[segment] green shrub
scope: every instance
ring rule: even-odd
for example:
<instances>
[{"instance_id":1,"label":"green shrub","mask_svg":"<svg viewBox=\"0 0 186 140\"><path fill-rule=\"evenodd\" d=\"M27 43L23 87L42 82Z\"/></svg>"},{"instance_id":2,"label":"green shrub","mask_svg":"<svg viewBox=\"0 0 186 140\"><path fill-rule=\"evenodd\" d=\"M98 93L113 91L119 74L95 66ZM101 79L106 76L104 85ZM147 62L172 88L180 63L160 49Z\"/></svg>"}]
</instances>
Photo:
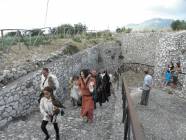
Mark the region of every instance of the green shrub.
<instances>
[{"instance_id":1,"label":"green shrub","mask_svg":"<svg viewBox=\"0 0 186 140\"><path fill-rule=\"evenodd\" d=\"M73 37L73 41L81 43L82 42L80 37Z\"/></svg>"},{"instance_id":2,"label":"green shrub","mask_svg":"<svg viewBox=\"0 0 186 140\"><path fill-rule=\"evenodd\" d=\"M76 53L80 50L79 49L77 46L70 44L63 50L64 54L69 55L71 55Z\"/></svg>"},{"instance_id":3,"label":"green shrub","mask_svg":"<svg viewBox=\"0 0 186 140\"><path fill-rule=\"evenodd\" d=\"M122 46L122 42L120 40L116 40L116 43L120 46Z\"/></svg>"}]
</instances>

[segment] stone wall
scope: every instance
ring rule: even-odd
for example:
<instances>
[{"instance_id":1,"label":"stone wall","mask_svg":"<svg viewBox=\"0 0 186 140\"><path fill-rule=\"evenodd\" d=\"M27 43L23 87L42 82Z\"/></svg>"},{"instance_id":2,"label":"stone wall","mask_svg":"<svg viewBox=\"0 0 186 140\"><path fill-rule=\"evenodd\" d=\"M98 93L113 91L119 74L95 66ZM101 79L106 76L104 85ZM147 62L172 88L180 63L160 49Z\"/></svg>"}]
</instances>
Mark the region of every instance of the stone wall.
<instances>
[{"instance_id":1,"label":"stone wall","mask_svg":"<svg viewBox=\"0 0 186 140\"><path fill-rule=\"evenodd\" d=\"M183 85L182 89L180 92L180 97L186 97L186 55L186 32L178 32L176 33L135 33L127 34L123 35L120 39L121 43L115 42L106 43L100 44L92 48L87 49L71 56L62 56L54 61L46 65L52 72L57 75L61 86L58 93L59 98L63 99L67 94L66 88L69 77L75 74L79 74L79 71L83 68L96 69L97 71L101 71L106 69L110 72L117 70L120 66L122 71L133 70L137 72L141 72L145 67L149 67L151 69L151 73L154 73L155 84L157 85L161 83L162 75L162 69L171 61L175 62L179 60L181 63L183 74L179 75L179 79ZM32 112L32 107L37 104L37 100L39 93L40 75L41 69L36 71L28 74L9 84L4 88L0 90L0 127L4 126L8 122L17 117L26 115Z\"/></svg>"},{"instance_id":2,"label":"stone wall","mask_svg":"<svg viewBox=\"0 0 186 140\"><path fill-rule=\"evenodd\" d=\"M120 66L120 70L123 74L123 72L132 71L136 73L144 73L144 69L147 68L149 69L149 74L153 75L154 73L154 66L144 64L136 63L124 63Z\"/></svg>"},{"instance_id":3,"label":"stone wall","mask_svg":"<svg viewBox=\"0 0 186 140\"><path fill-rule=\"evenodd\" d=\"M133 63L146 64L152 66L154 66L154 63L156 52L157 47L159 47L159 40L166 35L166 33L158 32L152 32L150 33L135 33L125 34L120 38L122 46L122 52L124 57L123 62L126 63Z\"/></svg>"},{"instance_id":4,"label":"stone wall","mask_svg":"<svg viewBox=\"0 0 186 140\"><path fill-rule=\"evenodd\" d=\"M34 56L34 59L31 60L27 59L26 58L25 62L20 64L19 62L11 64L10 64L5 67L0 66L0 88L4 87L5 86L11 82L12 82L18 79L19 78L24 76L31 72L35 71L42 67L42 66L47 64L60 58L60 57L65 55L65 51L63 51L69 47L69 45L64 45L63 48L55 52L52 52L50 55L46 56Z\"/></svg>"},{"instance_id":5,"label":"stone wall","mask_svg":"<svg viewBox=\"0 0 186 140\"><path fill-rule=\"evenodd\" d=\"M155 68L154 69L154 74L153 74L155 86L159 86L162 82L162 76L166 67L172 61L175 65L179 60L181 63L182 71L183 73L178 76L181 87L182 86L180 91L175 90L175 93L182 97L186 98L186 44L186 31L181 31L183 32L169 32L165 33L161 32L157 33L156 32L146 33L135 33L125 34L120 38L121 42L122 54L124 57L123 61L124 71L128 69L136 71L141 71L145 65L145 67Z\"/></svg>"},{"instance_id":6,"label":"stone wall","mask_svg":"<svg viewBox=\"0 0 186 140\"><path fill-rule=\"evenodd\" d=\"M52 62L45 66L49 68L52 73L56 74L59 80L60 84L60 88L58 92L58 97L63 100L67 93L67 82L69 79L69 77L75 74L79 75L80 70L84 68L94 69L98 70L102 70L106 68L108 69L114 69L118 64L118 58L122 48L115 43L108 43L106 44L101 44L78 53L71 56L65 56ZM41 69L31 73L19 79L8 85L4 88L0 90L0 127L4 126L8 122L12 120L17 117L24 116L32 112L33 106L38 104L37 101L40 89L39 84L40 86L40 77Z\"/></svg>"},{"instance_id":7,"label":"stone wall","mask_svg":"<svg viewBox=\"0 0 186 140\"><path fill-rule=\"evenodd\" d=\"M170 65L171 60L176 67L176 63L179 62L181 63L182 73L183 74L179 74L179 81L183 86L180 92L176 92L178 93L180 97L185 97L186 99L186 74L185 76L186 72L186 32L184 31L182 32L177 32L168 34L163 38L160 39L160 44L158 50L156 51L155 66L155 70L154 68L155 73L154 74L154 78L156 86L159 86L162 82L162 77L163 73L162 72L166 70L167 65Z\"/></svg>"}]
</instances>

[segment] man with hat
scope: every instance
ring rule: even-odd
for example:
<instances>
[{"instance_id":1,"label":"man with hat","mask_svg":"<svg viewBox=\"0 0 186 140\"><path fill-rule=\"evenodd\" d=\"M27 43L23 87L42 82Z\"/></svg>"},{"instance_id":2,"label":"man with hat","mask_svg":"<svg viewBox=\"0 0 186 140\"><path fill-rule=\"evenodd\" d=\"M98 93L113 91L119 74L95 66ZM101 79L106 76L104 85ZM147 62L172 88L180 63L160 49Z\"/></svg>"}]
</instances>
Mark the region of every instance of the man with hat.
<instances>
[{"instance_id":1,"label":"man with hat","mask_svg":"<svg viewBox=\"0 0 186 140\"><path fill-rule=\"evenodd\" d=\"M145 68L144 71L145 74L143 86L142 91L143 89L142 93L141 100L140 104L142 105L146 105L145 106L148 104L148 100L151 88L153 83L152 76L150 75L149 74L148 68Z\"/></svg>"}]
</instances>

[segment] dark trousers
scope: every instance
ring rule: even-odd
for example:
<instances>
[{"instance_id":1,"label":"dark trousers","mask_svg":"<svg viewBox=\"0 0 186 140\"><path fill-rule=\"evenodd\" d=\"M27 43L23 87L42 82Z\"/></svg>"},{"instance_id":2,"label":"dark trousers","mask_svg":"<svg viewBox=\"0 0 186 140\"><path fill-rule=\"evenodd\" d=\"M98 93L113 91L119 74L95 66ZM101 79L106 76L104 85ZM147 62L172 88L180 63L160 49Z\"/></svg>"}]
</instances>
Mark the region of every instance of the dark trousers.
<instances>
[{"instance_id":1,"label":"dark trousers","mask_svg":"<svg viewBox=\"0 0 186 140\"><path fill-rule=\"evenodd\" d=\"M77 105L77 101L73 98L71 100L73 106L76 106Z\"/></svg>"},{"instance_id":2,"label":"dark trousers","mask_svg":"<svg viewBox=\"0 0 186 140\"><path fill-rule=\"evenodd\" d=\"M94 109L96 109L96 100L94 98Z\"/></svg>"},{"instance_id":3,"label":"dark trousers","mask_svg":"<svg viewBox=\"0 0 186 140\"><path fill-rule=\"evenodd\" d=\"M150 90L143 90L142 93L141 100L140 104L143 105L147 105L148 104L148 100L150 92Z\"/></svg>"},{"instance_id":4,"label":"dark trousers","mask_svg":"<svg viewBox=\"0 0 186 140\"><path fill-rule=\"evenodd\" d=\"M43 120L41 124L41 128L43 132L44 132L47 137L49 137L48 131L47 131L46 127L48 123L48 121ZM56 137L59 137L59 128L57 123L53 123L54 128L56 133Z\"/></svg>"},{"instance_id":5,"label":"dark trousers","mask_svg":"<svg viewBox=\"0 0 186 140\"><path fill-rule=\"evenodd\" d=\"M41 99L44 95L44 94L42 91L39 96L38 102L39 104Z\"/></svg>"}]
</instances>

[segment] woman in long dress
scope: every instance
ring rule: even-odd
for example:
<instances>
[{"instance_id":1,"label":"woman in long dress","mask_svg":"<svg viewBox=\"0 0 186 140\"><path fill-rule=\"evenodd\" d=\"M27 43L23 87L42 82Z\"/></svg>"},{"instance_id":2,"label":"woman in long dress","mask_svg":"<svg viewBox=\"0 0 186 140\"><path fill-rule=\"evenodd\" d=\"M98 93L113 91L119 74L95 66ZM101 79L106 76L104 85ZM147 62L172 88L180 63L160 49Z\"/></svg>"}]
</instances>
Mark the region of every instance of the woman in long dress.
<instances>
[{"instance_id":1,"label":"woman in long dress","mask_svg":"<svg viewBox=\"0 0 186 140\"><path fill-rule=\"evenodd\" d=\"M80 77L78 83L80 91L81 97L82 95L82 100L81 115L82 118L87 120L87 122L91 123L93 122L93 118L94 104L93 98L89 89L90 85L93 85L89 83L91 83L90 77L91 79L91 75L90 75L88 70L81 70L80 75Z\"/></svg>"}]
</instances>

